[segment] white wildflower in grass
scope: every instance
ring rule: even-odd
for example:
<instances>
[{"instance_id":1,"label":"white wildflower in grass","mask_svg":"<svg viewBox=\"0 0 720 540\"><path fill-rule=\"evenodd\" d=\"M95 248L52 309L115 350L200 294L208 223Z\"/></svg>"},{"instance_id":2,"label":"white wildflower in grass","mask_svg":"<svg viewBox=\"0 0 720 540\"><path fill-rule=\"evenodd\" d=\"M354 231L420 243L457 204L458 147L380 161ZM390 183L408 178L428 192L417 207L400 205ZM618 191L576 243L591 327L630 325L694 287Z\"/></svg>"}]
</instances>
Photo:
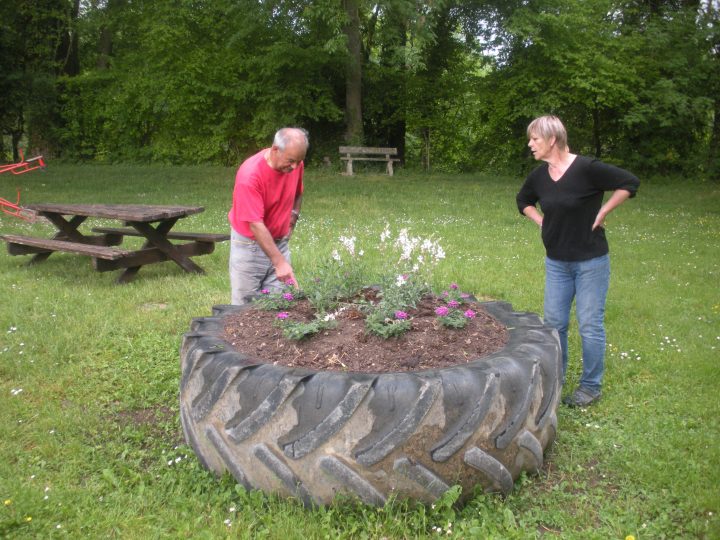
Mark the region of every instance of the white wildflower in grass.
<instances>
[{"instance_id":1,"label":"white wildflower in grass","mask_svg":"<svg viewBox=\"0 0 720 540\"><path fill-rule=\"evenodd\" d=\"M339 240L351 256L355 256L355 247L356 237L354 236L350 237L340 236Z\"/></svg>"},{"instance_id":2,"label":"white wildflower in grass","mask_svg":"<svg viewBox=\"0 0 720 540\"><path fill-rule=\"evenodd\" d=\"M11 389L11 395L16 396L23 392L23 389L21 388L14 388L16 389Z\"/></svg>"},{"instance_id":3,"label":"white wildflower in grass","mask_svg":"<svg viewBox=\"0 0 720 540\"><path fill-rule=\"evenodd\" d=\"M340 263L342 263L342 260L337 249L334 249L331 255L334 260Z\"/></svg>"},{"instance_id":4,"label":"white wildflower in grass","mask_svg":"<svg viewBox=\"0 0 720 540\"><path fill-rule=\"evenodd\" d=\"M420 239L416 237L410 237L406 228L400 230L397 240L395 242L396 247L400 248L401 252L399 261L409 261L413 252L420 242Z\"/></svg>"},{"instance_id":5,"label":"white wildflower in grass","mask_svg":"<svg viewBox=\"0 0 720 540\"><path fill-rule=\"evenodd\" d=\"M386 224L385 228L381 234L380 235L380 240L383 244L391 237L391 233L389 229L389 225Z\"/></svg>"}]
</instances>

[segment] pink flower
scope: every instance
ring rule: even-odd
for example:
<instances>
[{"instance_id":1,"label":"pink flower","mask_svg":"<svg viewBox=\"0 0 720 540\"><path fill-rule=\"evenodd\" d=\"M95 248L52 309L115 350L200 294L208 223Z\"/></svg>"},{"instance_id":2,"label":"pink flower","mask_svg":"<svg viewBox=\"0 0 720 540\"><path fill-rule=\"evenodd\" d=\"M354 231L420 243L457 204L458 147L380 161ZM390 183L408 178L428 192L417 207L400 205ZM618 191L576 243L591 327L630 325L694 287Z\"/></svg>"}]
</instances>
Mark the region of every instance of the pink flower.
<instances>
[{"instance_id":1,"label":"pink flower","mask_svg":"<svg viewBox=\"0 0 720 540\"><path fill-rule=\"evenodd\" d=\"M396 319L401 320L406 320L408 316L408 315L406 312L399 310L397 311L396 311L394 315Z\"/></svg>"},{"instance_id":2,"label":"pink flower","mask_svg":"<svg viewBox=\"0 0 720 540\"><path fill-rule=\"evenodd\" d=\"M266 294L264 295L270 294L270 291L267 289L263 289L259 292L261 292L261 294Z\"/></svg>"},{"instance_id":3,"label":"pink flower","mask_svg":"<svg viewBox=\"0 0 720 540\"><path fill-rule=\"evenodd\" d=\"M282 295L284 300L290 301L294 300L294 296L290 293L285 293Z\"/></svg>"},{"instance_id":4,"label":"pink flower","mask_svg":"<svg viewBox=\"0 0 720 540\"><path fill-rule=\"evenodd\" d=\"M470 295L466 293L461 293L460 296L460 298L465 299L469 299L470 297Z\"/></svg>"},{"instance_id":5,"label":"pink flower","mask_svg":"<svg viewBox=\"0 0 720 540\"><path fill-rule=\"evenodd\" d=\"M283 320L288 318L289 317L289 313L287 312L280 312L275 316L279 319Z\"/></svg>"},{"instance_id":6,"label":"pink flower","mask_svg":"<svg viewBox=\"0 0 720 540\"><path fill-rule=\"evenodd\" d=\"M455 283L451 283L450 286L450 288L454 290L458 289L458 285Z\"/></svg>"},{"instance_id":7,"label":"pink flower","mask_svg":"<svg viewBox=\"0 0 720 540\"><path fill-rule=\"evenodd\" d=\"M449 311L447 307L443 306L439 307L435 309L435 314L441 317L443 317L447 315Z\"/></svg>"},{"instance_id":8,"label":"pink flower","mask_svg":"<svg viewBox=\"0 0 720 540\"><path fill-rule=\"evenodd\" d=\"M448 302L448 306L451 308L456 308L460 305L458 301L456 300L451 300Z\"/></svg>"},{"instance_id":9,"label":"pink flower","mask_svg":"<svg viewBox=\"0 0 720 540\"><path fill-rule=\"evenodd\" d=\"M294 279L290 278L284 283L287 285L293 286L296 285L296 281Z\"/></svg>"},{"instance_id":10,"label":"pink flower","mask_svg":"<svg viewBox=\"0 0 720 540\"><path fill-rule=\"evenodd\" d=\"M468 309L468 310L464 312L464 316L469 319L475 318L476 314L473 310Z\"/></svg>"}]
</instances>

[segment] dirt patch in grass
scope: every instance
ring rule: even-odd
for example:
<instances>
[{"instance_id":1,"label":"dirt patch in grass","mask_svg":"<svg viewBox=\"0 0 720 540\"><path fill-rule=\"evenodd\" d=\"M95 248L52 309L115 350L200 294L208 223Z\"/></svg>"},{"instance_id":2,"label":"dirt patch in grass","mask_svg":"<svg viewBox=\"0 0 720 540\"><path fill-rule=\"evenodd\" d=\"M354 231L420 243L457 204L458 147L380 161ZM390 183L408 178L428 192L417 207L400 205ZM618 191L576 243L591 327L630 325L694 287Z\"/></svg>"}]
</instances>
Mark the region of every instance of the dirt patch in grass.
<instances>
[{"instance_id":1,"label":"dirt patch in grass","mask_svg":"<svg viewBox=\"0 0 720 540\"><path fill-rule=\"evenodd\" d=\"M115 418L117 423L121 429L127 426L132 426L136 428L145 428L148 432L149 438L167 440L169 435L169 443L175 445L184 444L184 439L181 427L178 418L178 413L169 407L159 407L136 409L121 411L117 412Z\"/></svg>"}]
</instances>

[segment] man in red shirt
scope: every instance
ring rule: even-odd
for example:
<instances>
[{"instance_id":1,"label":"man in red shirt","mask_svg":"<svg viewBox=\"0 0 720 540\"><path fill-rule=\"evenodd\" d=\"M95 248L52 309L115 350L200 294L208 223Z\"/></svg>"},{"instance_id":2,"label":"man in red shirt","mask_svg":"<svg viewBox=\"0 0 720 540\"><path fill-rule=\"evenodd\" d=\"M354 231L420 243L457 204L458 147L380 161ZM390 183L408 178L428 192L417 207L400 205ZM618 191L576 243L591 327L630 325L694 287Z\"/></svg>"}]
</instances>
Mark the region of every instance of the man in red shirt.
<instances>
[{"instance_id":1,"label":"man in red shirt","mask_svg":"<svg viewBox=\"0 0 720 540\"><path fill-rule=\"evenodd\" d=\"M303 189L304 160L309 143L307 132L299 128L283 128L276 133L271 147L264 149L245 160L237 171L232 204L228 217L231 227L230 275L232 304L243 304L249 301L262 290L278 290L286 283L297 284L291 262L288 242L299 216Z\"/></svg>"}]
</instances>

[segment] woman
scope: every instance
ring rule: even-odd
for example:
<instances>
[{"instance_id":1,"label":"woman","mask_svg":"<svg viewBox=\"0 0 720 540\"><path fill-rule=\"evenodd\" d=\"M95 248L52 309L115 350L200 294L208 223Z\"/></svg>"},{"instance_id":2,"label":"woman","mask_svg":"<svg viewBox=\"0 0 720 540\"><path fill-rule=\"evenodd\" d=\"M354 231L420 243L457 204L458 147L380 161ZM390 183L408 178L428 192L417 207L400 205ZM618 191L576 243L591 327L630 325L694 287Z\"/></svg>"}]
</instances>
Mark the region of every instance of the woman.
<instances>
[{"instance_id":1,"label":"woman","mask_svg":"<svg viewBox=\"0 0 720 540\"><path fill-rule=\"evenodd\" d=\"M558 330L562 349L564 384L568 360L568 328L571 305L574 298L582 346L583 371L577 389L562 401L569 406L588 406L600 398L604 366L605 344L604 313L610 273L609 250L603 225L608 214L627 199L634 196L639 186L639 179L629 172L595 159L572 154L568 148L566 129L556 116L541 116L529 124L527 131L530 148L536 160L547 162L528 175L516 198L519 211L539 226L546 251L546 278L544 304L544 322ZM614 192L604 204L602 199L606 191ZM535 206L539 203L542 214Z\"/></svg>"}]
</instances>

